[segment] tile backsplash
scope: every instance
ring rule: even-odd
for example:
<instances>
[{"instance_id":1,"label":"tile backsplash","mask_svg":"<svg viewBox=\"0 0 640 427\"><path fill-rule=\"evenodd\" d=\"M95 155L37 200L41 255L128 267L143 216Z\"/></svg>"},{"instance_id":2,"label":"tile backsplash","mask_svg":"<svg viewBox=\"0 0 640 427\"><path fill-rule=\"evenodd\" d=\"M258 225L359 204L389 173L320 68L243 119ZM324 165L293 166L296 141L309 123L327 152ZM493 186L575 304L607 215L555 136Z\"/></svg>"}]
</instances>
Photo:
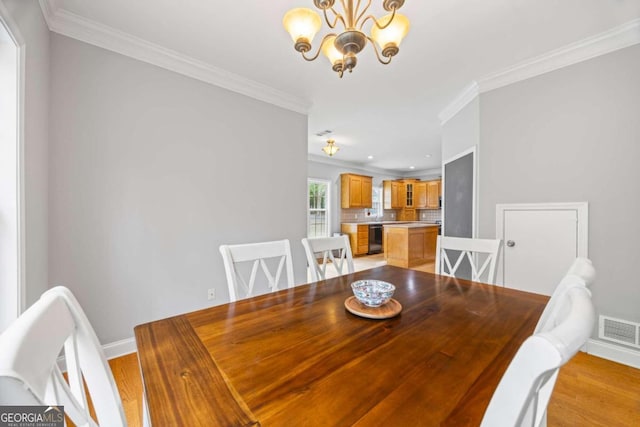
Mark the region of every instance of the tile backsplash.
<instances>
[{"instance_id":1,"label":"tile backsplash","mask_svg":"<svg viewBox=\"0 0 640 427\"><path fill-rule=\"evenodd\" d=\"M442 210L440 209L431 209L427 210L418 210L418 219L421 221L428 221L433 222L441 220L442 216Z\"/></svg>"},{"instance_id":2,"label":"tile backsplash","mask_svg":"<svg viewBox=\"0 0 640 427\"><path fill-rule=\"evenodd\" d=\"M340 222L360 222L383 221L392 221L397 220L398 213L394 210L384 210L382 217L370 215L369 209L363 208L365 209L341 209L341 215ZM417 211L419 221L428 221L433 222L437 220L441 220L441 210L439 209L423 210L421 209Z\"/></svg>"}]
</instances>

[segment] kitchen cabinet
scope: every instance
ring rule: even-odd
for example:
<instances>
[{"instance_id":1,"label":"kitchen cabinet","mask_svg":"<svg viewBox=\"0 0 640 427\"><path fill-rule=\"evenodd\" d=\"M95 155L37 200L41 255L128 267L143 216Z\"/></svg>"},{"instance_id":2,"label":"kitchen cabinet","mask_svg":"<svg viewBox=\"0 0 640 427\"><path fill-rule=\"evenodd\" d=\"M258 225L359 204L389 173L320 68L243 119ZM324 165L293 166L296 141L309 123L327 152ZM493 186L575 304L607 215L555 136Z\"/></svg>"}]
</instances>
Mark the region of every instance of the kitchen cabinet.
<instances>
[{"instance_id":1,"label":"kitchen cabinet","mask_svg":"<svg viewBox=\"0 0 640 427\"><path fill-rule=\"evenodd\" d=\"M416 221L417 219L417 212L415 208L404 208L399 211L398 216L398 221Z\"/></svg>"},{"instance_id":2,"label":"kitchen cabinet","mask_svg":"<svg viewBox=\"0 0 640 427\"><path fill-rule=\"evenodd\" d=\"M415 224L395 224L393 225L384 225L384 256L387 264L407 268L426 263L435 261L436 253L438 230L438 226L433 225Z\"/></svg>"},{"instance_id":3,"label":"kitchen cabinet","mask_svg":"<svg viewBox=\"0 0 640 427\"><path fill-rule=\"evenodd\" d=\"M369 228L368 224L344 223L341 226L341 232L349 236L352 253L355 256L360 255L364 255L368 253L369 237Z\"/></svg>"},{"instance_id":4,"label":"kitchen cabinet","mask_svg":"<svg viewBox=\"0 0 640 427\"><path fill-rule=\"evenodd\" d=\"M396 181L383 181L383 201L384 209L399 209L403 208L404 204L402 200L402 187L400 182Z\"/></svg>"},{"instance_id":5,"label":"kitchen cabinet","mask_svg":"<svg viewBox=\"0 0 640 427\"><path fill-rule=\"evenodd\" d=\"M341 174L341 207L345 209L352 208L372 208L372 177L354 174Z\"/></svg>"},{"instance_id":6,"label":"kitchen cabinet","mask_svg":"<svg viewBox=\"0 0 640 427\"><path fill-rule=\"evenodd\" d=\"M426 208L431 209L436 209L440 208L441 186L441 180L430 181L426 182L427 188L427 197Z\"/></svg>"},{"instance_id":7,"label":"kitchen cabinet","mask_svg":"<svg viewBox=\"0 0 640 427\"><path fill-rule=\"evenodd\" d=\"M428 207L428 182L416 182L414 186L414 190L415 206L418 209L424 209Z\"/></svg>"},{"instance_id":8,"label":"kitchen cabinet","mask_svg":"<svg viewBox=\"0 0 640 427\"><path fill-rule=\"evenodd\" d=\"M414 203L415 201L414 196L414 192L415 180L403 180L404 193L403 191L404 197L404 204L403 208L414 208Z\"/></svg>"}]
</instances>

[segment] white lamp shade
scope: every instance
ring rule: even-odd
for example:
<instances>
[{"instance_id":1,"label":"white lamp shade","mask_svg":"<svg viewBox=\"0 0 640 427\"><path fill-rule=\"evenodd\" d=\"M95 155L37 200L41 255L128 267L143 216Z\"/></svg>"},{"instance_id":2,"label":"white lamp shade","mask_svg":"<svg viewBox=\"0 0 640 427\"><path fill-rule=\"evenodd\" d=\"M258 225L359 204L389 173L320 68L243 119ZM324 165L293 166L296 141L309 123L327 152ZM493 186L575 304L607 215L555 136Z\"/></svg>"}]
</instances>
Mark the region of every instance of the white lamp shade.
<instances>
[{"instance_id":1,"label":"white lamp shade","mask_svg":"<svg viewBox=\"0 0 640 427\"><path fill-rule=\"evenodd\" d=\"M288 11L283 18L283 25L292 38L295 43L302 39L310 43L320 29L322 22L320 16L313 10L305 8L296 8Z\"/></svg>"},{"instance_id":2,"label":"white lamp shade","mask_svg":"<svg viewBox=\"0 0 640 427\"><path fill-rule=\"evenodd\" d=\"M391 24L387 27L383 29L378 28L375 24L372 27L371 32L371 36L379 46L382 49L389 45L399 47L402 40L408 32L410 27L409 20L403 15L396 13ZM381 18L379 21L383 26L390 20L393 15L389 14Z\"/></svg>"},{"instance_id":3,"label":"white lamp shade","mask_svg":"<svg viewBox=\"0 0 640 427\"><path fill-rule=\"evenodd\" d=\"M326 38L324 43L322 47L322 52L329 60L332 65L335 65L336 62L343 59L343 54L336 48L334 43L336 36L331 36Z\"/></svg>"},{"instance_id":4,"label":"white lamp shade","mask_svg":"<svg viewBox=\"0 0 640 427\"><path fill-rule=\"evenodd\" d=\"M334 145L336 141L332 140L328 140L326 146L321 149L327 154L327 155L332 156L339 151L339 147Z\"/></svg>"}]
</instances>

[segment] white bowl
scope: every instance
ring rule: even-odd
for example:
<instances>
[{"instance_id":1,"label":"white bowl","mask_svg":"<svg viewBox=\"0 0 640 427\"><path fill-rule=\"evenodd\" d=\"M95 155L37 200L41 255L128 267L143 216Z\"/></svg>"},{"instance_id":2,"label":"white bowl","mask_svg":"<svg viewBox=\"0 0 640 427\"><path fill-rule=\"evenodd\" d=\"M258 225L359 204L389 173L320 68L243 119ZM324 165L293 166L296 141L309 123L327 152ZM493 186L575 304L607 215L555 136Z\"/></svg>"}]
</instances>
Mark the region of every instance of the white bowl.
<instances>
[{"instance_id":1,"label":"white bowl","mask_svg":"<svg viewBox=\"0 0 640 427\"><path fill-rule=\"evenodd\" d=\"M359 280L351 284L352 290L354 295L360 302L369 307L378 307L388 302L394 294L395 286L390 283L378 280Z\"/></svg>"}]
</instances>

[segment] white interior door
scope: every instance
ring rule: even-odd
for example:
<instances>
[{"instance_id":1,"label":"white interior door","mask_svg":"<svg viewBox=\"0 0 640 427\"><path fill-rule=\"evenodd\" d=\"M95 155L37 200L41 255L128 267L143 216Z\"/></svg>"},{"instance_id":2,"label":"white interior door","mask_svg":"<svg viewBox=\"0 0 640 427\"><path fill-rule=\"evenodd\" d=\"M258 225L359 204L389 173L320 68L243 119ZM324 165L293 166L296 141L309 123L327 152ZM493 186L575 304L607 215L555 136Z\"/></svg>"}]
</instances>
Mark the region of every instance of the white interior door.
<instances>
[{"instance_id":1,"label":"white interior door","mask_svg":"<svg viewBox=\"0 0 640 427\"><path fill-rule=\"evenodd\" d=\"M537 205L519 206L499 205L497 235L504 240L504 254L502 262L502 283L507 287L550 296L576 256L586 256L586 203L582 212L579 206L573 204L569 206L563 205Z\"/></svg>"}]
</instances>

